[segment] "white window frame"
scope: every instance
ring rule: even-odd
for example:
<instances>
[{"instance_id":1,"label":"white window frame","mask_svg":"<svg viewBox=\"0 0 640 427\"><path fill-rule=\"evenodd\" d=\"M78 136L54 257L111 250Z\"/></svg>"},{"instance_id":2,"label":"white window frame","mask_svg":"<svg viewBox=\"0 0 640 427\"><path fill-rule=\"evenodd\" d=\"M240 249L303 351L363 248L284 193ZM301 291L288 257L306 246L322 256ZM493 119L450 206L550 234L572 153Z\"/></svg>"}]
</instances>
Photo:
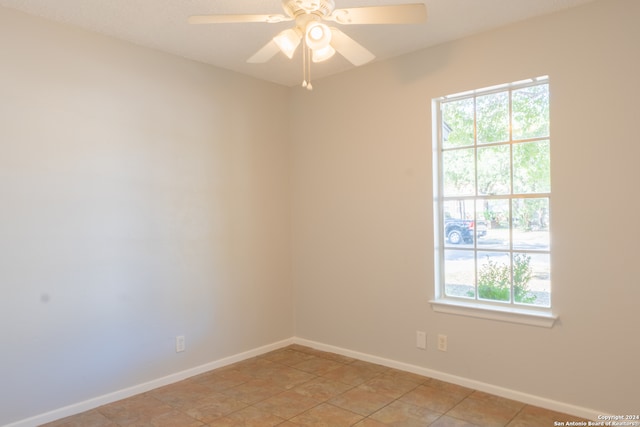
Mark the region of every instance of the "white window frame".
<instances>
[{"instance_id":1,"label":"white window frame","mask_svg":"<svg viewBox=\"0 0 640 427\"><path fill-rule=\"evenodd\" d=\"M546 307L516 304L512 301L508 302L496 302L478 299L477 292L474 299L447 296L445 292L444 265L445 239L444 232L444 207L442 167L442 141L443 137L441 105L446 102L506 91L510 93L514 90L549 83L548 75L536 78L450 95L432 100L433 140L434 213L435 267L435 298L430 301L433 310L437 312L544 327L552 327L558 317L552 313L551 307ZM511 254L519 252L512 247L513 242L511 237L509 249L505 251ZM487 196L475 195L466 198L470 200L486 199ZM532 195L534 197L548 197L551 201L551 192ZM477 239L474 239L473 253L482 250L477 248ZM499 198L515 199L514 193ZM545 139L551 140L551 135L544 138L536 138L532 140ZM514 144L509 131L509 144ZM475 142L474 147L480 146ZM551 254L550 249L547 253Z\"/></svg>"}]
</instances>

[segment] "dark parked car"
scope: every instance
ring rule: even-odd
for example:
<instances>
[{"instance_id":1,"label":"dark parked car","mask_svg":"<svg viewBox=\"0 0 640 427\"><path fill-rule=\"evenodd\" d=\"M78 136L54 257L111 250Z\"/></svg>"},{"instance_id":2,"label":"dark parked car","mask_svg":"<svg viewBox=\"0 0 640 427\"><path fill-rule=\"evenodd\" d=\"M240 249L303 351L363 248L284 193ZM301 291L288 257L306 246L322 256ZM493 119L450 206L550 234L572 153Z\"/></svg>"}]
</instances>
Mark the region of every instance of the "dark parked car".
<instances>
[{"instance_id":1,"label":"dark parked car","mask_svg":"<svg viewBox=\"0 0 640 427\"><path fill-rule=\"evenodd\" d=\"M486 222L482 220L478 221L470 220L447 218L444 225L445 231L445 236L448 242L451 244L472 243L474 238L474 230L479 238L486 235L488 227Z\"/></svg>"}]
</instances>

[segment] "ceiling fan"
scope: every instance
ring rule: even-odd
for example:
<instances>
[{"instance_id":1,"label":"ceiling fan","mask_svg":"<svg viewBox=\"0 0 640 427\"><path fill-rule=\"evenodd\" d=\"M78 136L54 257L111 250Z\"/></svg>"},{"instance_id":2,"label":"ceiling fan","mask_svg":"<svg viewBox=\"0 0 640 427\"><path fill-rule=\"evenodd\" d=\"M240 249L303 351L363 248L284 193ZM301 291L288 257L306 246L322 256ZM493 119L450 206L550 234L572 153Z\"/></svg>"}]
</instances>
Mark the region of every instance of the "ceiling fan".
<instances>
[{"instance_id":1,"label":"ceiling fan","mask_svg":"<svg viewBox=\"0 0 640 427\"><path fill-rule=\"evenodd\" d=\"M246 61L250 63L260 63L267 62L281 50L290 60L302 41L303 47L303 72L304 76L302 85L311 91L310 72L311 61L319 63L330 58L337 52L354 65L359 66L372 60L376 57L368 50L337 28L327 26L323 21L346 25L377 24L412 24L425 22L427 17L426 7L424 3L420 3L335 9L335 0L282 0L283 14L259 15L246 14L234 15L203 15L191 16L187 22L194 24L245 23L255 22L264 23L276 23L288 21L296 21L294 26L281 32Z\"/></svg>"}]
</instances>

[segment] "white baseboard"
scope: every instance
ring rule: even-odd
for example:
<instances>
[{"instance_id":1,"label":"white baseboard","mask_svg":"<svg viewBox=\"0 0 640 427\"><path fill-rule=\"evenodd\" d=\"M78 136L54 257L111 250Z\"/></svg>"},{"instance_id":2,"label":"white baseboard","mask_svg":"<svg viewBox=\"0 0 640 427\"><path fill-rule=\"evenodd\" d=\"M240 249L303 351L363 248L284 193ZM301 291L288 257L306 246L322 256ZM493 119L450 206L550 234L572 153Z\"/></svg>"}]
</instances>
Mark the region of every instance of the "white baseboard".
<instances>
[{"instance_id":1,"label":"white baseboard","mask_svg":"<svg viewBox=\"0 0 640 427\"><path fill-rule=\"evenodd\" d=\"M293 343L313 348L319 350L326 351L400 370L409 372L451 383L535 406L591 420L598 421L598 416L607 415L600 411L594 410L557 401L542 397L529 394L470 379L449 374L442 372L368 354L350 350L300 338L294 337Z\"/></svg>"},{"instance_id":2,"label":"white baseboard","mask_svg":"<svg viewBox=\"0 0 640 427\"><path fill-rule=\"evenodd\" d=\"M281 348L294 343L294 338L284 340L211 362L144 383L74 404L32 417L5 425L4 427L34 427L63 418L91 410L103 405L107 404L139 394L186 379L190 377L222 367Z\"/></svg>"},{"instance_id":3,"label":"white baseboard","mask_svg":"<svg viewBox=\"0 0 640 427\"><path fill-rule=\"evenodd\" d=\"M6 425L3 427L34 427L63 418L94 409L101 406L183 380L196 375L260 355L293 344L297 344L350 357L356 359L389 367L437 379L547 409L592 420L597 420L599 415L606 415L599 411L573 405L465 378L393 360L296 337L287 339L179 372L141 384L77 403L42 414Z\"/></svg>"}]
</instances>

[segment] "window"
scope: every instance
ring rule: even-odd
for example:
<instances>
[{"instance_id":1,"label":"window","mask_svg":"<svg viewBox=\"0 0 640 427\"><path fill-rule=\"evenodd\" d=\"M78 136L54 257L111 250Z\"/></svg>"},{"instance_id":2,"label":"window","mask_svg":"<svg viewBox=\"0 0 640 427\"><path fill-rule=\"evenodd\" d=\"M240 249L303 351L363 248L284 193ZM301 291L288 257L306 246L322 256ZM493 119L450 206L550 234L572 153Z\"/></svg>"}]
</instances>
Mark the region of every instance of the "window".
<instances>
[{"instance_id":1,"label":"window","mask_svg":"<svg viewBox=\"0 0 640 427\"><path fill-rule=\"evenodd\" d=\"M543 317L550 315L551 300L550 239L550 152L549 83L547 76L449 96L433 100L436 128L434 159L436 252L436 303L456 305L507 312L533 313Z\"/></svg>"}]
</instances>

